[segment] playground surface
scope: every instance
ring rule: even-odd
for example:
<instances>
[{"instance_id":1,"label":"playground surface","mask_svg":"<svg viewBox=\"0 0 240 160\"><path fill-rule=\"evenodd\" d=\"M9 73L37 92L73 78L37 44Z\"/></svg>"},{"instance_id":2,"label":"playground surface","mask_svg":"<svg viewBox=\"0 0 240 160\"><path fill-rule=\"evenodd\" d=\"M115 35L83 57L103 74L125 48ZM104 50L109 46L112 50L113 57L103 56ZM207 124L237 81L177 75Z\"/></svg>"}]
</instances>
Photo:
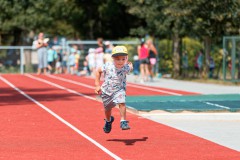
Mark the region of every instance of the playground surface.
<instances>
[{"instance_id":1,"label":"playground surface","mask_svg":"<svg viewBox=\"0 0 240 160\"><path fill-rule=\"evenodd\" d=\"M26 74L22 75L8 74L2 74L0 77L0 114L3 115L0 122L1 131L0 159L158 159L181 160L185 159L208 160L216 159L227 160L236 160L240 159L240 129L239 96L240 90L239 86L227 86L203 84L198 83L177 81L168 79L155 79L154 82L150 82L143 84L135 83L132 75L128 76L127 101L128 108L127 118L130 122L131 129L126 131L119 130L119 115L117 107L113 111L116 120L113 124L113 128L111 134L105 134L102 129L104 122L104 117L102 104L94 93L94 79L87 77L81 77L69 75L44 75Z\"/></svg>"}]
</instances>

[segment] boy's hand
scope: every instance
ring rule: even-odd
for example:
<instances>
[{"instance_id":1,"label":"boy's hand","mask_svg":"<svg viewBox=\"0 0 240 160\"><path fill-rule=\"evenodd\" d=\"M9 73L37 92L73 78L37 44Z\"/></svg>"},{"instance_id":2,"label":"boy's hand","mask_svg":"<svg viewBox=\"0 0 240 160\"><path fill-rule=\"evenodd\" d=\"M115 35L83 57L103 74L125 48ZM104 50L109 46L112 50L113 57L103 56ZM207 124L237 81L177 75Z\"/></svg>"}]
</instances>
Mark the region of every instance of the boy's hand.
<instances>
[{"instance_id":1,"label":"boy's hand","mask_svg":"<svg viewBox=\"0 0 240 160\"><path fill-rule=\"evenodd\" d=\"M133 68L133 66L132 62L129 62L129 60L127 63L132 71Z\"/></svg>"},{"instance_id":2,"label":"boy's hand","mask_svg":"<svg viewBox=\"0 0 240 160\"><path fill-rule=\"evenodd\" d=\"M96 86L95 89L95 93L98 94L100 93L101 89L101 87L100 86Z\"/></svg>"}]
</instances>

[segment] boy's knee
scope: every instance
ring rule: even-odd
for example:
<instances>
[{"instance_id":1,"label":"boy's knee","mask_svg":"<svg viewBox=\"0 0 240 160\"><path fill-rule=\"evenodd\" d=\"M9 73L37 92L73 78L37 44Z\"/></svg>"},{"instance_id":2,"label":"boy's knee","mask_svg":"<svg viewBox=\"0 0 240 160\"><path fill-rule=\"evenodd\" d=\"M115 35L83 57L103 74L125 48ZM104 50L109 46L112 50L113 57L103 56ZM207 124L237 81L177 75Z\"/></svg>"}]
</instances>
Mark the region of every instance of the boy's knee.
<instances>
[{"instance_id":1,"label":"boy's knee","mask_svg":"<svg viewBox=\"0 0 240 160\"><path fill-rule=\"evenodd\" d=\"M120 103L118 104L119 108L123 108L126 107L125 103Z\"/></svg>"}]
</instances>

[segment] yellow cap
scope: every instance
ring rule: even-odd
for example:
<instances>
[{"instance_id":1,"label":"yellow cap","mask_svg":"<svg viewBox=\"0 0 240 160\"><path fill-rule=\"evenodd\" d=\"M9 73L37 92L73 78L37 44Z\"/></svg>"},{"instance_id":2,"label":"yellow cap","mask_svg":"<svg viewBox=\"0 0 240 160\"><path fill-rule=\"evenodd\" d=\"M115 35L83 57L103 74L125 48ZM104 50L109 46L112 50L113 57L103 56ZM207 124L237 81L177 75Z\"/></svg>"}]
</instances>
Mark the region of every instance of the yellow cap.
<instances>
[{"instance_id":1,"label":"yellow cap","mask_svg":"<svg viewBox=\"0 0 240 160\"><path fill-rule=\"evenodd\" d=\"M118 46L114 47L112 51L112 55L113 57L116 56L127 56L128 55L127 48L124 46Z\"/></svg>"}]
</instances>

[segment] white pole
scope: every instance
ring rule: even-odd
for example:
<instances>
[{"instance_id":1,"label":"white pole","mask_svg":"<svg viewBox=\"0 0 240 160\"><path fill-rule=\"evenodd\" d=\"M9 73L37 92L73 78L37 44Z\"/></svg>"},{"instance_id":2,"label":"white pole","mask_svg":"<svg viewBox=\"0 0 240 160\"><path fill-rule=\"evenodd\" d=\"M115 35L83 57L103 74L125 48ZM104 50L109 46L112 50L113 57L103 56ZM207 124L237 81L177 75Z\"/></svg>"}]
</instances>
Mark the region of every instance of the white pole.
<instances>
[{"instance_id":1,"label":"white pole","mask_svg":"<svg viewBox=\"0 0 240 160\"><path fill-rule=\"evenodd\" d=\"M23 65L24 57L24 50L22 46L20 49L20 71L22 75L24 72L24 63Z\"/></svg>"}]
</instances>

